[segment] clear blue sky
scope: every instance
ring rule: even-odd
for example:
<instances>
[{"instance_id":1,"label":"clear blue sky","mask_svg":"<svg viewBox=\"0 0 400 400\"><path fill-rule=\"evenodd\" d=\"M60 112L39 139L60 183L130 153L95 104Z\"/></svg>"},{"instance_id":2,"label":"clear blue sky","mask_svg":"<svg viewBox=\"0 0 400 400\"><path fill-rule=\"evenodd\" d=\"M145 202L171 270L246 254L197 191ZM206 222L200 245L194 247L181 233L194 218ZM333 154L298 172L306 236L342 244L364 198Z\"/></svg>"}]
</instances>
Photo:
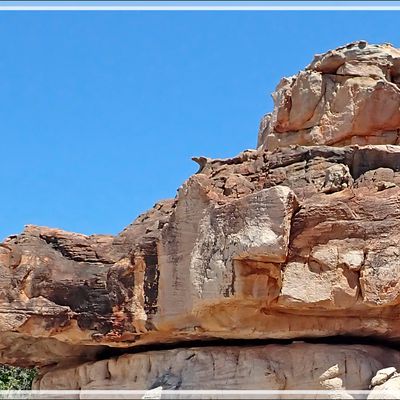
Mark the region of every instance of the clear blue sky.
<instances>
[{"instance_id":1,"label":"clear blue sky","mask_svg":"<svg viewBox=\"0 0 400 400\"><path fill-rule=\"evenodd\" d=\"M255 146L259 120L272 106L270 94L282 76L292 75L307 65L315 54L358 39L376 43L390 42L400 48L399 23L400 12L168 12L0 12L0 123L1 127L0 188L0 238L22 230L24 224L46 225L84 233L117 233L159 199L173 197L183 181L197 170L197 165L189 159L193 156L228 157Z\"/></svg>"}]
</instances>

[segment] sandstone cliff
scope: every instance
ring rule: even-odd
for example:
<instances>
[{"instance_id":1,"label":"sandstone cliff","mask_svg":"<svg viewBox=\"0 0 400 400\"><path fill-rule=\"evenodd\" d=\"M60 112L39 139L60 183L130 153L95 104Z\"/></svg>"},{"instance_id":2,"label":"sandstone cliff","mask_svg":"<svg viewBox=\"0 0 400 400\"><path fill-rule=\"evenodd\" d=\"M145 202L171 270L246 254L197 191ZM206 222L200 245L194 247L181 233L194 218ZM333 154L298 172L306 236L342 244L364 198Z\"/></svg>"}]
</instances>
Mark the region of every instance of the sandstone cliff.
<instances>
[{"instance_id":1,"label":"sandstone cliff","mask_svg":"<svg viewBox=\"0 0 400 400\"><path fill-rule=\"evenodd\" d=\"M0 244L0 288L2 308L0 315L0 362L23 366L40 366L41 373L34 386L43 389L108 388L147 389L158 387L177 389L336 389L353 398L347 391L373 388L370 397L387 387L399 389L400 354L397 349L400 333L400 51L389 45L372 45L359 41L315 57L312 64L295 76L281 80L274 94L275 110L264 117L260 125L258 149L246 151L230 159L195 158L200 170L181 186L175 199L160 202L115 237L102 235L87 236L43 227L27 226L22 234L10 237Z\"/></svg>"}]
</instances>

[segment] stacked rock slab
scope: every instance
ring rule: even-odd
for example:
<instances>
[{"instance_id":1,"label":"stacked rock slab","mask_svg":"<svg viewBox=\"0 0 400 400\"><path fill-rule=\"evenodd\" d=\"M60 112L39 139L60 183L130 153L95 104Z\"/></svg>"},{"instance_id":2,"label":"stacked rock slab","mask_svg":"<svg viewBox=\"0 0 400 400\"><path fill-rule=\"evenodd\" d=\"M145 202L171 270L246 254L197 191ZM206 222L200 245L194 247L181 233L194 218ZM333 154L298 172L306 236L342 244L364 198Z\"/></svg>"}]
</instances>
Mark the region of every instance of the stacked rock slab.
<instances>
[{"instance_id":1,"label":"stacked rock slab","mask_svg":"<svg viewBox=\"0 0 400 400\"><path fill-rule=\"evenodd\" d=\"M360 41L320 55L316 55L313 61L305 70L294 76L282 79L273 95L275 106L274 111L263 118L260 129L259 144L270 150L289 145L320 145L325 144L335 146L377 144L400 144L398 128L400 124L399 108L400 104L398 91L400 80L400 51L389 44L377 46Z\"/></svg>"},{"instance_id":2,"label":"stacked rock slab","mask_svg":"<svg viewBox=\"0 0 400 400\"><path fill-rule=\"evenodd\" d=\"M395 349L400 343L400 59L400 51L389 45L372 45L358 41L316 57L308 67L292 78L284 78L273 95L276 107L261 121L258 150L247 150L232 159L194 158L201 168L179 188L176 199L159 202L117 236L96 235L88 236L43 227L27 226L22 234L11 236L0 245L0 288L2 308L0 315L0 362L22 366L38 366L41 372L33 387L43 389L253 389L313 389L361 390L373 388L374 393L399 386L400 353Z\"/></svg>"}]
</instances>

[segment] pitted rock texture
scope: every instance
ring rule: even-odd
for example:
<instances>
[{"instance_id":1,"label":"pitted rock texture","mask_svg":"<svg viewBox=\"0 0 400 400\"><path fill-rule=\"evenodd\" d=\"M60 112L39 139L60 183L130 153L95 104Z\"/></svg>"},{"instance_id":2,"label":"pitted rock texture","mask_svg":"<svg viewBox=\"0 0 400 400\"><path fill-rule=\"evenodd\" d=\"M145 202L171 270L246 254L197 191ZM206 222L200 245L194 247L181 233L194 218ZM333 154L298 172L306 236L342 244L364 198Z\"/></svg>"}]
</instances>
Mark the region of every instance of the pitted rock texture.
<instances>
[{"instance_id":1,"label":"pitted rock texture","mask_svg":"<svg viewBox=\"0 0 400 400\"><path fill-rule=\"evenodd\" d=\"M359 41L315 57L313 62L306 69L291 77L282 79L273 95L275 106L273 112L264 117L260 126L258 145L270 150L295 144L306 145L325 144L339 146L354 144L400 144L400 51L389 44L381 45L371 45L364 41Z\"/></svg>"},{"instance_id":2,"label":"pitted rock texture","mask_svg":"<svg viewBox=\"0 0 400 400\"><path fill-rule=\"evenodd\" d=\"M400 147L395 139L386 140L400 126L399 97L399 51L388 45L378 46L357 42L316 57L308 69L278 87L275 110L261 130L260 147L227 159L194 158L201 168L179 188L176 199L161 201L116 236L99 235L87 236L55 229L28 225L21 234L8 237L0 246L0 363L43 368L38 385L44 388L122 387L129 374L139 374L136 368L145 359L160 366L137 377L138 384L148 388L160 379L168 366L182 368L176 375L190 387L194 381L185 369L192 368L214 389L220 384L203 350L195 350L194 362L188 353L192 341L220 341L211 353L221 360L236 353L237 361L226 364L240 370L227 372L227 383L254 388L276 385L259 379L261 369L275 358L264 353L259 365L256 355L260 348L224 349L224 339L298 339L336 337L370 338L400 343ZM334 362L339 344L330 348L311 344L293 348L297 355L303 348L306 362L320 367L334 380L333 388L368 388L374 375L382 368L398 367L397 352L379 347L344 347L353 353L355 365L343 372ZM299 380L285 381L284 387L321 388L321 383L312 373L304 385ZM149 353L131 354L160 344L181 345L186 342L188 349L160 350ZM241 368L255 361L254 379L246 383ZM106 362L111 359L118 364L110 382L106 383ZM290 356L286 364L277 367L276 384L290 368ZM319 359L312 358L310 351L323 349ZM63 381L67 373L74 377ZM293 347L286 347L289 356Z\"/></svg>"}]
</instances>

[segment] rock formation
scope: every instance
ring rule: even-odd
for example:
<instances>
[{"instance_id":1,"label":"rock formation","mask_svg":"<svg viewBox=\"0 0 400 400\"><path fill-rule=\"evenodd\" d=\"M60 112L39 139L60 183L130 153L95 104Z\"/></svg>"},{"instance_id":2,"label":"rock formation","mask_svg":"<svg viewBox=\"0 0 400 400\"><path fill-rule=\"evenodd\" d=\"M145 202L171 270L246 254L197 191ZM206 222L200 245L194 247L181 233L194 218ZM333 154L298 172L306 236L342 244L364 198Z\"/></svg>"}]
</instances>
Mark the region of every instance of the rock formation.
<instances>
[{"instance_id":1,"label":"rock formation","mask_svg":"<svg viewBox=\"0 0 400 400\"><path fill-rule=\"evenodd\" d=\"M276 107L260 123L258 149L245 151L230 159L194 158L201 168L180 187L175 199L160 202L116 236L95 235L89 236L29 225L21 234L7 238L0 246L0 288L2 307L0 318L0 362L23 366L38 366L42 372L33 387L43 389L156 389L338 389L346 398L354 398L346 390L371 390L370 396L390 395L390 389L400 389L400 354L397 348L400 337L400 50L388 45L372 45L359 41L315 57L314 61L303 71L280 82L273 96Z\"/></svg>"},{"instance_id":2,"label":"rock formation","mask_svg":"<svg viewBox=\"0 0 400 400\"><path fill-rule=\"evenodd\" d=\"M275 106L273 113L266 115L261 124L259 143L270 150L289 145L328 145L341 146L355 144L363 145L372 144L400 144L399 132L400 120L399 110L400 102L399 92L400 76L400 50L394 48L389 44L378 46L361 41L315 56L313 61L306 69L295 76L282 79L273 95Z\"/></svg>"}]
</instances>

